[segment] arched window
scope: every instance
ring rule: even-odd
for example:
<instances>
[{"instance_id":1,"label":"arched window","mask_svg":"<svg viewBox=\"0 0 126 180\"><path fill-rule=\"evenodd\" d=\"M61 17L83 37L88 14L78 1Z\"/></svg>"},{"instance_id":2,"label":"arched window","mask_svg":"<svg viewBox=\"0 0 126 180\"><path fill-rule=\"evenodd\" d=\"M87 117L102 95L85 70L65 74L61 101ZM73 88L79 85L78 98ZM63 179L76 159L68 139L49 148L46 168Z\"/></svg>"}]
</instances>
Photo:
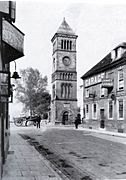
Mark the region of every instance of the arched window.
<instances>
[{"instance_id":1,"label":"arched window","mask_svg":"<svg viewBox=\"0 0 126 180\"><path fill-rule=\"evenodd\" d=\"M62 73L60 73L60 79L62 79Z\"/></svg>"},{"instance_id":2,"label":"arched window","mask_svg":"<svg viewBox=\"0 0 126 180\"><path fill-rule=\"evenodd\" d=\"M64 49L66 49L66 40L64 40Z\"/></svg>"},{"instance_id":3,"label":"arched window","mask_svg":"<svg viewBox=\"0 0 126 180\"><path fill-rule=\"evenodd\" d=\"M64 78L64 72L63 74L63 80Z\"/></svg>"},{"instance_id":4,"label":"arched window","mask_svg":"<svg viewBox=\"0 0 126 180\"><path fill-rule=\"evenodd\" d=\"M67 73L65 73L65 79L67 79Z\"/></svg>"},{"instance_id":5,"label":"arched window","mask_svg":"<svg viewBox=\"0 0 126 180\"><path fill-rule=\"evenodd\" d=\"M70 72L68 75L68 81L70 78Z\"/></svg>"},{"instance_id":6,"label":"arched window","mask_svg":"<svg viewBox=\"0 0 126 180\"><path fill-rule=\"evenodd\" d=\"M63 97L63 82L61 85L61 97Z\"/></svg>"},{"instance_id":7,"label":"arched window","mask_svg":"<svg viewBox=\"0 0 126 180\"><path fill-rule=\"evenodd\" d=\"M72 41L70 41L70 50L72 50Z\"/></svg>"},{"instance_id":8,"label":"arched window","mask_svg":"<svg viewBox=\"0 0 126 180\"><path fill-rule=\"evenodd\" d=\"M73 78L73 74L71 72L71 81Z\"/></svg>"},{"instance_id":9,"label":"arched window","mask_svg":"<svg viewBox=\"0 0 126 180\"><path fill-rule=\"evenodd\" d=\"M63 40L61 40L61 49L63 49Z\"/></svg>"},{"instance_id":10,"label":"arched window","mask_svg":"<svg viewBox=\"0 0 126 180\"><path fill-rule=\"evenodd\" d=\"M69 40L67 40L67 50L69 50Z\"/></svg>"}]
</instances>

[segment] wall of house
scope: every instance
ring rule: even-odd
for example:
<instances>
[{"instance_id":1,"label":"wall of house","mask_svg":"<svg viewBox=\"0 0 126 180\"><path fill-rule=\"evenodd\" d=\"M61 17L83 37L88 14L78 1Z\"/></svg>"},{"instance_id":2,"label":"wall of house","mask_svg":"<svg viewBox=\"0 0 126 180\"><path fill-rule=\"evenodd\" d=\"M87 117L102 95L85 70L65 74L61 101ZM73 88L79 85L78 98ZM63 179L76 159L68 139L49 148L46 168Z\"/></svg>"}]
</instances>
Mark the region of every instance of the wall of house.
<instances>
[{"instance_id":1,"label":"wall of house","mask_svg":"<svg viewBox=\"0 0 126 180\"><path fill-rule=\"evenodd\" d=\"M106 87L104 93L104 97L101 97L101 87L102 81L98 83L95 84L95 83L88 85L90 86L85 87L86 83L88 82L87 79L89 80L89 78L85 79L83 83L84 85L84 100L85 116L85 120L86 122L85 127L98 129L99 127L100 129L100 124L101 118L100 113L100 109L104 109L104 113L105 127L106 130L115 131L126 132L126 66L125 64L123 65L119 65L119 66L105 72L102 72L105 74L104 78L108 78L113 79L113 90L112 88L110 92ZM119 90L118 87L118 71L121 69L123 69L124 82L124 86L123 90ZM119 120L119 112L118 108L119 104L119 100L123 100L123 116L122 120L121 117ZM109 118L109 101L112 101L113 107L113 118ZM97 116L94 120L93 116L93 108L92 108L94 103L96 104L97 108ZM89 91L89 94L95 92L95 97L86 97L86 89L90 90ZM86 104L88 104L89 112L87 116L86 115ZM115 99L112 99L111 96L113 93L115 97Z\"/></svg>"}]
</instances>

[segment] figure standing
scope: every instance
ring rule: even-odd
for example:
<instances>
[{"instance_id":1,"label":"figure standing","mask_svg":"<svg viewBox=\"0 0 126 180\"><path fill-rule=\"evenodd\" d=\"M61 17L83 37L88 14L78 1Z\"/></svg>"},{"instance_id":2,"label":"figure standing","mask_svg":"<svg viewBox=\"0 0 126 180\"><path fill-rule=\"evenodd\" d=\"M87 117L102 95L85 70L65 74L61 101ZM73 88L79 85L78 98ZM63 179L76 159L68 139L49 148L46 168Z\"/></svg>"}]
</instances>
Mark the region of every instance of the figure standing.
<instances>
[{"instance_id":1,"label":"figure standing","mask_svg":"<svg viewBox=\"0 0 126 180\"><path fill-rule=\"evenodd\" d=\"M75 128L78 129L78 121L76 116L75 121Z\"/></svg>"},{"instance_id":2,"label":"figure standing","mask_svg":"<svg viewBox=\"0 0 126 180\"><path fill-rule=\"evenodd\" d=\"M37 126L37 128L40 128L41 116L39 114L36 120Z\"/></svg>"},{"instance_id":3,"label":"figure standing","mask_svg":"<svg viewBox=\"0 0 126 180\"><path fill-rule=\"evenodd\" d=\"M77 117L75 119L75 128L78 129L78 125L81 124L81 118L80 114L77 114Z\"/></svg>"}]
</instances>

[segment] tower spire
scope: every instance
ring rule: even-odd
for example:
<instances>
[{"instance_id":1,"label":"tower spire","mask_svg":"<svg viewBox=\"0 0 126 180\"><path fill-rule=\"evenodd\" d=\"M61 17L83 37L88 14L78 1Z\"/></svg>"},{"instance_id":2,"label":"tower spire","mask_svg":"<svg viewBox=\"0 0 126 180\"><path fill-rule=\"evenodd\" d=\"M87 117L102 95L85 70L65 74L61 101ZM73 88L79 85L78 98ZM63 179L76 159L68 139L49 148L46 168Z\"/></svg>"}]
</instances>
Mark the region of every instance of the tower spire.
<instances>
[{"instance_id":1,"label":"tower spire","mask_svg":"<svg viewBox=\"0 0 126 180\"><path fill-rule=\"evenodd\" d=\"M75 34L72 29L68 24L66 21L65 17L63 17L63 21L57 31L57 33L66 34L68 34L75 35Z\"/></svg>"}]
</instances>

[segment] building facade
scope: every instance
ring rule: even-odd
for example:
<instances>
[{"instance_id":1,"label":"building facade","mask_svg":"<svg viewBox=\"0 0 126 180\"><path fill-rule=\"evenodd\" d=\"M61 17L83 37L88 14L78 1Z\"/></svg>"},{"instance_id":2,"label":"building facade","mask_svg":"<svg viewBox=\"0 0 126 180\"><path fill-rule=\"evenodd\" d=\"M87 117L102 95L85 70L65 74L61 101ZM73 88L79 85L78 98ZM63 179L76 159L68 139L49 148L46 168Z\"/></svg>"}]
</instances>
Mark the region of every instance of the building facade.
<instances>
[{"instance_id":1,"label":"building facade","mask_svg":"<svg viewBox=\"0 0 126 180\"><path fill-rule=\"evenodd\" d=\"M83 82L84 91L83 92L84 112L85 126L90 128L94 128L96 129L100 128L112 131L121 132L126 132L126 43L122 43L115 48L104 58L97 64L86 73L82 76Z\"/></svg>"},{"instance_id":2,"label":"building facade","mask_svg":"<svg viewBox=\"0 0 126 180\"><path fill-rule=\"evenodd\" d=\"M77 37L64 18L64 19L61 25L57 31L54 35L51 41L52 41L53 47L53 52L52 56L53 60L52 73L52 95L51 114L51 118L54 123L69 124L73 123L74 120L77 113L77 82L76 61L76 41Z\"/></svg>"},{"instance_id":3,"label":"building facade","mask_svg":"<svg viewBox=\"0 0 126 180\"><path fill-rule=\"evenodd\" d=\"M13 94L11 82L10 61L11 62L23 56L24 56L23 49L24 35L18 28L14 26L15 18L16 3L12 1L1 1L0 4L0 180L2 175L3 165L5 162L8 153L9 147L10 126L9 117L9 105L12 101L12 96Z\"/></svg>"}]
</instances>

